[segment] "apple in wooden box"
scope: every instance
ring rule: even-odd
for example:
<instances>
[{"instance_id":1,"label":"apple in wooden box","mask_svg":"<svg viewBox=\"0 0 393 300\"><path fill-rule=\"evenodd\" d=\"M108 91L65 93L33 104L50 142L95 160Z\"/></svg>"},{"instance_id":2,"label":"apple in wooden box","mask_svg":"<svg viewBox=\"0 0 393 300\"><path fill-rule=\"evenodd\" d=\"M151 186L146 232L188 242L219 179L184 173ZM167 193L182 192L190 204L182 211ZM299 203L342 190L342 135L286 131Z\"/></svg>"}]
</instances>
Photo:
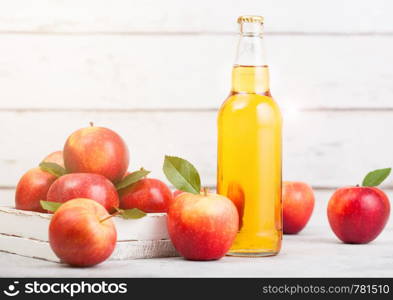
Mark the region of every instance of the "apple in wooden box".
<instances>
[{"instance_id":1,"label":"apple in wooden box","mask_svg":"<svg viewBox=\"0 0 393 300\"><path fill-rule=\"evenodd\" d=\"M39 168L35 168L27 172L21 179L17 188L15 197L16 209L9 207L0 207L0 250L22 255L56 261L61 258L74 265L92 265L101 261L107 255L97 256L95 260L82 262L73 260L66 257L62 250L70 251L68 246L79 240L80 237L69 239L70 235L53 234L56 231L60 233L59 228L74 230L74 223L79 223L81 228L88 229L91 223L70 218L68 222L58 222L62 225L56 226L58 216L54 220L52 234L53 248L59 257L50 250L49 243L48 229L52 215L40 206L41 200L46 200L50 203L65 203L66 208L73 199L82 197L100 204L110 213L115 214L119 212L119 203L118 190L136 182L133 174L125 175L129 162L128 148L119 135L110 129L92 126L75 131L67 140L64 147L64 151L55 151L44 158ZM166 225L167 219L165 212L167 204L173 197L167 187L163 182L160 186L163 193L163 207L159 205L153 209L143 219L126 220L118 216L112 218L117 230L117 237L116 248L109 259L126 259L176 256L177 254L169 238ZM107 241L109 245L113 244L113 237L109 233ZM84 207L75 206L72 211L77 212ZM78 213L68 214L76 217ZM156 194L154 189L148 188L152 191ZM97 226L98 233L101 227ZM157 203L153 201L155 207Z\"/></svg>"},{"instance_id":2,"label":"apple in wooden box","mask_svg":"<svg viewBox=\"0 0 393 300\"><path fill-rule=\"evenodd\" d=\"M70 174L67 174L57 179L50 187L47 194L47 201L63 203L76 198L86 198L91 199L99 203L106 208L108 212L112 212L119 207L119 197L114 185L105 177L99 174L83 173L74 173Z\"/></svg>"},{"instance_id":3,"label":"apple in wooden box","mask_svg":"<svg viewBox=\"0 0 393 300\"><path fill-rule=\"evenodd\" d=\"M15 206L17 209L24 210L42 212L47 212L41 207L40 200L46 200L48 191L53 182L58 178L54 175L44 171L39 168L33 168L28 171L22 176L17 185L15 193Z\"/></svg>"},{"instance_id":4,"label":"apple in wooden box","mask_svg":"<svg viewBox=\"0 0 393 300\"><path fill-rule=\"evenodd\" d=\"M70 173L93 173L102 175L115 183L119 182L124 176L127 170L129 163L129 156L128 147L120 136L115 132L107 128L101 127L96 127L91 124L92 126L80 129L71 134L68 138L64 146L63 152L65 168Z\"/></svg>"},{"instance_id":5,"label":"apple in wooden box","mask_svg":"<svg viewBox=\"0 0 393 300\"><path fill-rule=\"evenodd\" d=\"M169 205L173 198L173 195L171 191L165 183L157 179L153 178L143 178L137 182L123 189L119 189L120 201L120 207L124 209L128 209L137 208L145 212L150 213L163 212L167 212Z\"/></svg>"}]
</instances>

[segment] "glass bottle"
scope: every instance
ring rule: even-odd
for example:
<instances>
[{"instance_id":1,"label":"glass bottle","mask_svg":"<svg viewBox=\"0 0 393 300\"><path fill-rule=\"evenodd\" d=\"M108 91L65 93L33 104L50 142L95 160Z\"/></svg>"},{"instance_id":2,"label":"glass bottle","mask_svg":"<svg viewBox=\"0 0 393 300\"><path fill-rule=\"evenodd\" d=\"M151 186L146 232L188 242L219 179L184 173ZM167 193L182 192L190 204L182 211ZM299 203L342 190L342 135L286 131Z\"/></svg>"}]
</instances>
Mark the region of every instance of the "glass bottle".
<instances>
[{"instance_id":1,"label":"glass bottle","mask_svg":"<svg viewBox=\"0 0 393 300\"><path fill-rule=\"evenodd\" d=\"M233 201L238 210L240 218L239 231L228 255L239 256L266 256L275 255L280 251L282 236L282 205L281 201L282 165L282 138L281 134L282 122L281 114L278 105L272 98L269 87L269 70L264 58L263 41L263 16L242 16L237 19L240 26L240 36L235 63L232 72L232 91L221 107L218 116L218 160L217 189L219 194L226 196Z\"/></svg>"}]
</instances>

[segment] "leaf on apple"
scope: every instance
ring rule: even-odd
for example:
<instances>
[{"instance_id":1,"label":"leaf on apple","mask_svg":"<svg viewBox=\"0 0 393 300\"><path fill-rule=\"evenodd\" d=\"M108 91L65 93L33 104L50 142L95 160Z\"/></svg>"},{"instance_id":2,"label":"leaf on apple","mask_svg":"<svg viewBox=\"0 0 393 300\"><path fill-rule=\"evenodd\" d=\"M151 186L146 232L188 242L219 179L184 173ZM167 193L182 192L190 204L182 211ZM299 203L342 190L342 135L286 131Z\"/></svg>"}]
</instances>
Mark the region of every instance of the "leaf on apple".
<instances>
[{"instance_id":1,"label":"leaf on apple","mask_svg":"<svg viewBox=\"0 0 393 300\"><path fill-rule=\"evenodd\" d=\"M138 219L143 217L146 216L146 213L141 210L134 208L135 209L119 210L120 214L120 216L126 219Z\"/></svg>"},{"instance_id":2,"label":"leaf on apple","mask_svg":"<svg viewBox=\"0 0 393 300\"><path fill-rule=\"evenodd\" d=\"M191 163L184 159L178 157L170 156L165 156L163 171L169 181L179 190L195 194L199 194L201 189L201 185L200 176L196 169Z\"/></svg>"},{"instance_id":3,"label":"leaf on apple","mask_svg":"<svg viewBox=\"0 0 393 300\"><path fill-rule=\"evenodd\" d=\"M391 172L391 168L386 168L382 169L378 169L368 173L364 179L362 183L362 186L367 187L372 187L380 185L390 174Z\"/></svg>"},{"instance_id":4,"label":"leaf on apple","mask_svg":"<svg viewBox=\"0 0 393 300\"><path fill-rule=\"evenodd\" d=\"M133 172L125 177L124 178L124 179L117 184L116 185L116 189L119 190L129 186L135 183L146 176L151 172L146 170L142 168L140 170Z\"/></svg>"},{"instance_id":5,"label":"leaf on apple","mask_svg":"<svg viewBox=\"0 0 393 300\"><path fill-rule=\"evenodd\" d=\"M60 177L66 174L67 173L65 169L61 166L55 163L49 162L41 162L39 165L39 166L41 170L49 173L57 177Z\"/></svg>"},{"instance_id":6,"label":"leaf on apple","mask_svg":"<svg viewBox=\"0 0 393 300\"><path fill-rule=\"evenodd\" d=\"M42 208L49 211L54 212L63 204L61 203L41 200L40 203Z\"/></svg>"}]
</instances>

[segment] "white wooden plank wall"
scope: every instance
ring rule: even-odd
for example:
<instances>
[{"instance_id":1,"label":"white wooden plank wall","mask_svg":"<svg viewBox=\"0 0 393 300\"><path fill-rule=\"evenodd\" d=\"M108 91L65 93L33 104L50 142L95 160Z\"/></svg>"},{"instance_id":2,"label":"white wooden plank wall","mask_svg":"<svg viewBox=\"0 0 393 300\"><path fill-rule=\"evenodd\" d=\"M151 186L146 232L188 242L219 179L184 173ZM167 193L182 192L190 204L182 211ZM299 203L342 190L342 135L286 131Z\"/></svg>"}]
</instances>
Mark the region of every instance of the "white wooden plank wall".
<instances>
[{"instance_id":1,"label":"white wooden plank wall","mask_svg":"<svg viewBox=\"0 0 393 300\"><path fill-rule=\"evenodd\" d=\"M117 130L131 146L131 170L141 166L153 170L154 176L162 178L161 165L164 154L180 155L191 160L201 171L205 184L214 186L216 153L215 119L217 110L230 89L230 73L236 45L236 16L243 14L263 14L266 20L266 44L271 70L272 92L284 111L284 178L288 180L304 180L321 189L358 183L366 172L375 168L393 166L393 145L391 132L393 128L393 21L391 17L393 2L386 0L343 1L335 0L203 1L191 2L176 0L154 1L126 0L120 1L2 0L0 7L0 189L12 189L23 172L38 163L47 153L61 148L67 135L91 121ZM393 189L393 178L386 186Z\"/></svg>"}]
</instances>

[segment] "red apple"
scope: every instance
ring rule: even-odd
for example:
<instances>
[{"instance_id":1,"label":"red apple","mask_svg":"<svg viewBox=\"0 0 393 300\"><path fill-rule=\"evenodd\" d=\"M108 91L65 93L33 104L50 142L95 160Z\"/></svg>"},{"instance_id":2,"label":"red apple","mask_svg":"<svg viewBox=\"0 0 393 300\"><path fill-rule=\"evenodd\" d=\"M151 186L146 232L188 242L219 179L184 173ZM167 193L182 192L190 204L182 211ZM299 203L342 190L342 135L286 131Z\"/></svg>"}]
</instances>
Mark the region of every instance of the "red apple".
<instances>
[{"instance_id":1,"label":"red apple","mask_svg":"<svg viewBox=\"0 0 393 300\"><path fill-rule=\"evenodd\" d=\"M173 198L172 192L165 183L157 179L149 178L143 178L137 182L123 189L119 190L120 202L120 208L124 209L128 209L137 208L147 213L154 213L167 212L169 205Z\"/></svg>"},{"instance_id":2,"label":"red apple","mask_svg":"<svg viewBox=\"0 0 393 300\"><path fill-rule=\"evenodd\" d=\"M226 254L233 242L238 231L239 218L237 210L234 204L227 198L218 194L204 193L198 195L184 192L176 197L176 201L173 201L169 207L168 214L168 231L173 244L178 252L187 259L192 260L214 260L219 259Z\"/></svg>"},{"instance_id":3,"label":"red apple","mask_svg":"<svg viewBox=\"0 0 393 300\"><path fill-rule=\"evenodd\" d=\"M47 212L40 206L40 200L46 200L48 191L53 182L57 179L57 177L47 172L43 171L39 168L33 168L24 174L19 181L16 188L15 199L15 206L17 209L34 211L41 212Z\"/></svg>"},{"instance_id":4,"label":"red apple","mask_svg":"<svg viewBox=\"0 0 393 300\"><path fill-rule=\"evenodd\" d=\"M283 182L282 192L283 210L283 230L285 234L295 234L301 231L305 227L309 220L312 214L314 206L315 200L313 190L311 186L305 183L301 182Z\"/></svg>"},{"instance_id":5,"label":"red apple","mask_svg":"<svg viewBox=\"0 0 393 300\"><path fill-rule=\"evenodd\" d=\"M112 253L115 247L117 236L115 225L111 219L105 219L110 216L104 207L93 200L78 198L67 202L61 206L55 213L52 218L49 227L49 242L52 249L57 256L64 262L73 266L82 267L92 266L102 262L108 258Z\"/></svg>"},{"instance_id":6,"label":"red apple","mask_svg":"<svg viewBox=\"0 0 393 300\"><path fill-rule=\"evenodd\" d=\"M370 242L378 236L387 222L390 212L390 206L388 197L383 191L375 187L352 187L338 188L329 200L327 212L330 225L337 237L345 243L361 244Z\"/></svg>"},{"instance_id":7,"label":"red apple","mask_svg":"<svg viewBox=\"0 0 393 300\"><path fill-rule=\"evenodd\" d=\"M90 126L92 127L80 129L70 135L65 144L63 152L66 170L71 173L96 173L104 176L115 183L121 180L126 172L129 164L129 156L128 149L125 143L119 135L113 131L107 128Z\"/></svg>"},{"instance_id":8,"label":"red apple","mask_svg":"<svg viewBox=\"0 0 393 300\"><path fill-rule=\"evenodd\" d=\"M63 152L64 151L56 151L51 153L43 159L43 162L48 162L55 163L63 167L64 167Z\"/></svg>"},{"instance_id":9,"label":"red apple","mask_svg":"<svg viewBox=\"0 0 393 300\"><path fill-rule=\"evenodd\" d=\"M62 176L55 181L50 188L47 195L47 200L49 201L62 203L75 198L87 198L95 201L99 203L103 206L110 212L119 207L119 199L117 191L113 184L106 177L97 174L83 173L73 173Z\"/></svg>"}]
</instances>

